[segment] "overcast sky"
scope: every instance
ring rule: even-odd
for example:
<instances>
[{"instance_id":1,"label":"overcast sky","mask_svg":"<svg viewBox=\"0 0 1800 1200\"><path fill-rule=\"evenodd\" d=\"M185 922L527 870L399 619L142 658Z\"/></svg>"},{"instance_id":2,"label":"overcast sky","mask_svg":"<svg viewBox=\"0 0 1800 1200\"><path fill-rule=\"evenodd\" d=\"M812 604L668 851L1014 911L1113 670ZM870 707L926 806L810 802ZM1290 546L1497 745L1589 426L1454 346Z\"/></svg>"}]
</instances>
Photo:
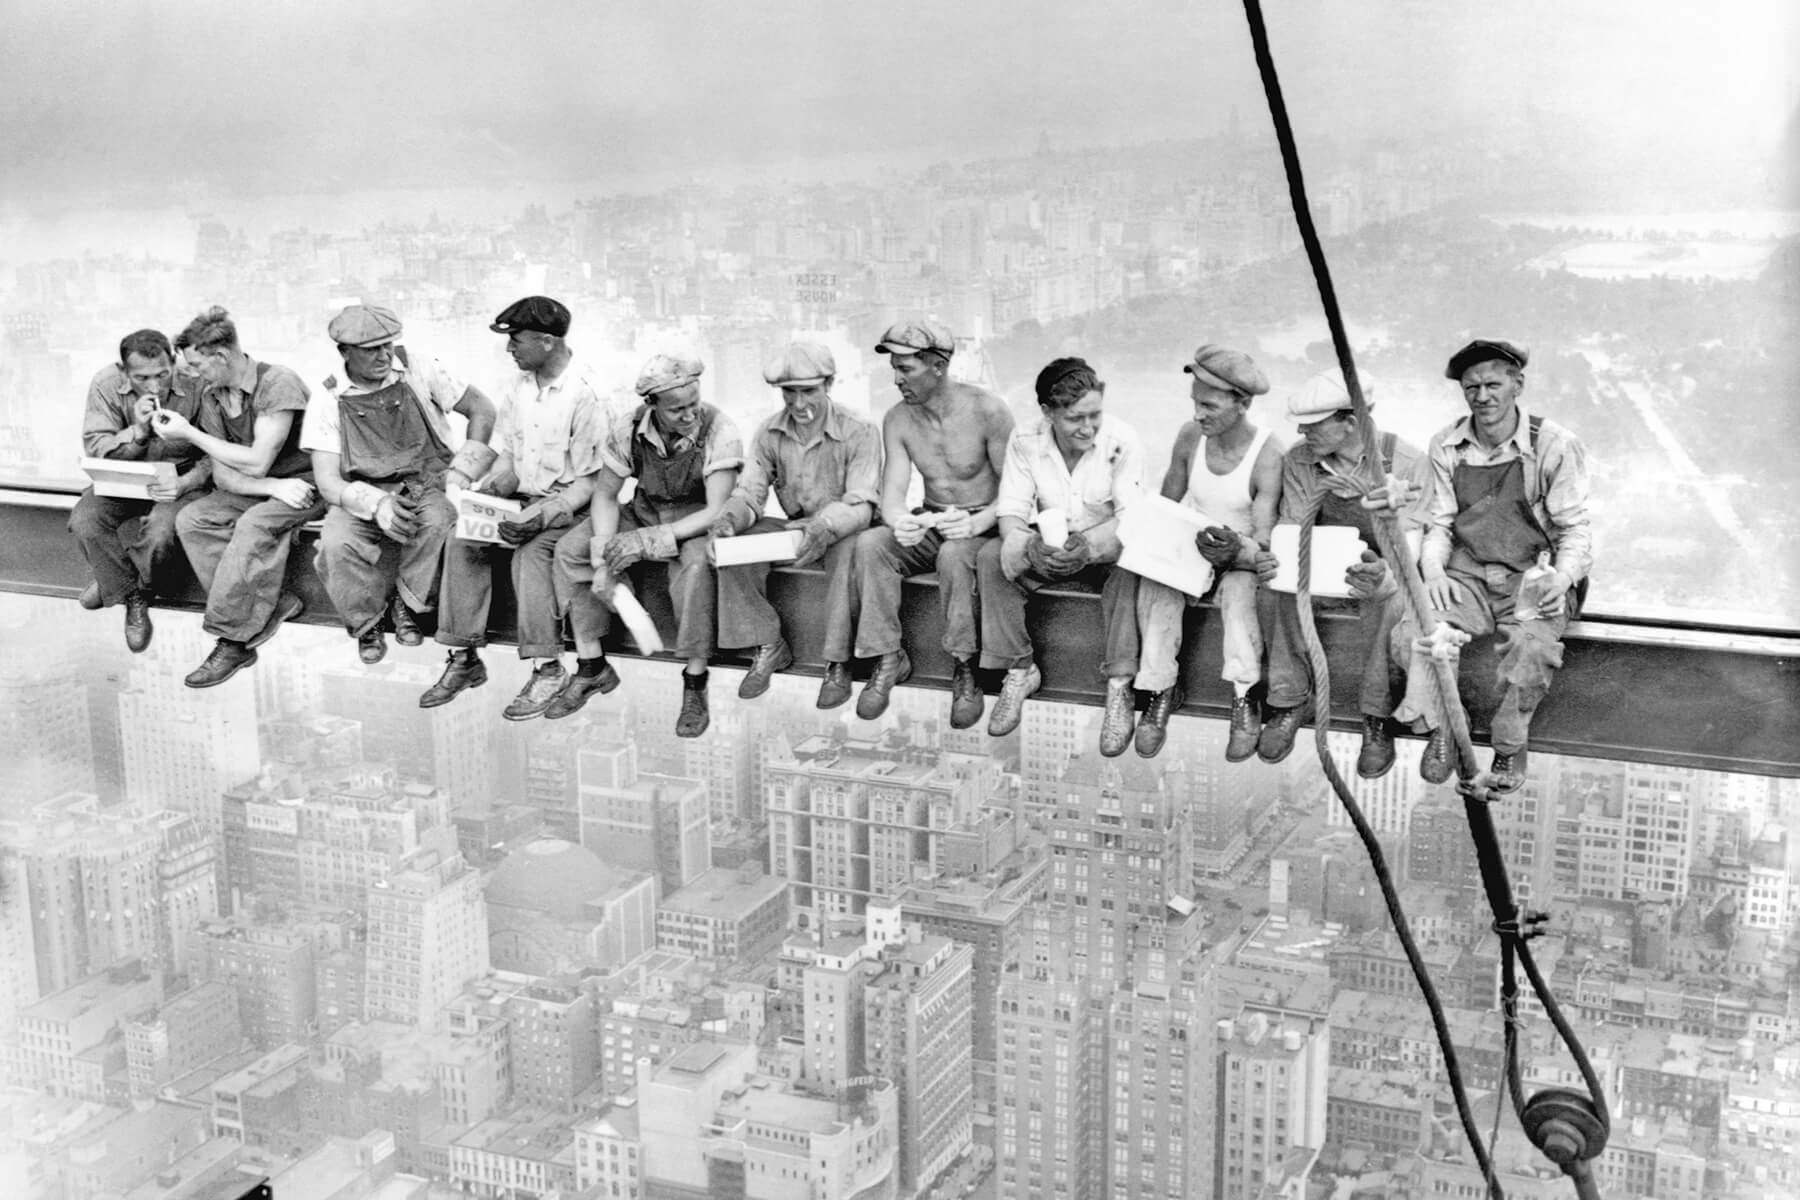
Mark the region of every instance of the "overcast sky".
<instances>
[{"instance_id":1,"label":"overcast sky","mask_svg":"<svg viewBox=\"0 0 1800 1200\"><path fill-rule=\"evenodd\" d=\"M919 0L897 5L831 0L545 0L511 5L428 0L0 0L7 31L0 85L0 167L7 203L33 205L67 192L142 197L145 183L210 190L298 175L294 185L345 188L482 169L508 177L612 179L891 154L898 160L1025 152L1046 132L1059 147L1182 137L1219 130L1236 105L1246 125L1266 126L1240 5L1232 0ZM1800 4L1786 0L1510 0L1268 0L1278 56L1302 137L1417 128L1478 130L1533 103L1602 137L1680 162L1686 151L1770 153L1800 89Z\"/></svg>"}]
</instances>

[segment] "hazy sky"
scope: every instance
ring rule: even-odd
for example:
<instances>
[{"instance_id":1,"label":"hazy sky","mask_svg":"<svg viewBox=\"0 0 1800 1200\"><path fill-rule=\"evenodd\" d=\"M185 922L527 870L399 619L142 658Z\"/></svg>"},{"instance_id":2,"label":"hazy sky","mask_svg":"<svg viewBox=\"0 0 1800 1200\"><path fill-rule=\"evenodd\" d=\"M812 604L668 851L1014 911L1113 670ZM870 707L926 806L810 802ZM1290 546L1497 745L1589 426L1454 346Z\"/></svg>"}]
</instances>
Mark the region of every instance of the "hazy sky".
<instances>
[{"instance_id":1,"label":"hazy sky","mask_svg":"<svg viewBox=\"0 0 1800 1200\"><path fill-rule=\"evenodd\" d=\"M469 176L608 179L890 154L899 162L1028 151L1044 131L1061 147L1189 136L1221 129L1234 105L1248 128L1265 126L1240 5L1233 0L920 0L901 5L787 0L544 0L507 6L440 0L0 0L7 30L0 90L0 171L9 203L31 205L71 188L94 199L245 186L337 189L415 179L446 187ZM1482 126L1517 114L1527 100L1602 137L1675 158L1686 148L1770 148L1800 89L1800 5L1791 0L1512 0L1268 0L1277 56L1303 136Z\"/></svg>"}]
</instances>

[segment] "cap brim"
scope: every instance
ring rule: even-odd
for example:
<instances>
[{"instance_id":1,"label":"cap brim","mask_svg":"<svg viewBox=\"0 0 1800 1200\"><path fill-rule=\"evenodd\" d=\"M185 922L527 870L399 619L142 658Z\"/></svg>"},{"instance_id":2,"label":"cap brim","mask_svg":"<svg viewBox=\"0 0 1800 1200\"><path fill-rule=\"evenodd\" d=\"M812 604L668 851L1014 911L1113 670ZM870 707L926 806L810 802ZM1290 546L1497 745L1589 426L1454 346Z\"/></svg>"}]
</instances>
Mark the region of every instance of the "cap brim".
<instances>
[{"instance_id":1,"label":"cap brim","mask_svg":"<svg viewBox=\"0 0 1800 1200\"><path fill-rule=\"evenodd\" d=\"M815 386L825 382L832 378L831 376L816 376L807 378L774 380L765 380L773 387L779 388L796 387L806 387Z\"/></svg>"},{"instance_id":2,"label":"cap brim","mask_svg":"<svg viewBox=\"0 0 1800 1200\"><path fill-rule=\"evenodd\" d=\"M392 344L400 340L401 334L395 333L386 337L354 343L345 343L363 349L371 349Z\"/></svg>"},{"instance_id":3,"label":"cap brim","mask_svg":"<svg viewBox=\"0 0 1800 1200\"><path fill-rule=\"evenodd\" d=\"M929 347L919 347L898 343L883 341L875 347L877 353L893 355L915 355L925 352Z\"/></svg>"}]
</instances>

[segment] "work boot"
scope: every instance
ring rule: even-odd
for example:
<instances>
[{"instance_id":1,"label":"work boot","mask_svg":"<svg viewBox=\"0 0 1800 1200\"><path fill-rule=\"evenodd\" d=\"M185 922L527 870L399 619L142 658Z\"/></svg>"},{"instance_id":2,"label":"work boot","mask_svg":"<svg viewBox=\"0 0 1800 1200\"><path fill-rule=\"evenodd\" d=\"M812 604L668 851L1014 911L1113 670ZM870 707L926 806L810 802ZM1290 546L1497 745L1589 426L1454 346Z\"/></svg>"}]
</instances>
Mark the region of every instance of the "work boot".
<instances>
[{"instance_id":1,"label":"work boot","mask_svg":"<svg viewBox=\"0 0 1800 1200\"><path fill-rule=\"evenodd\" d=\"M86 610L95 611L104 607L99 583L95 581L88 584L77 597L79 606Z\"/></svg>"},{"instance_id":2,"label":"work boot","mask_svg":"<svg viewBox=\"0 0 1800 1200\"><path fill-rule=\"evenodd\" d=\"M357 637L359 659L365 665L375 665L382 661L387 652L386 638L378 623Z\"/></svg>"},{"instance_id":3,"label":"work boot","mask_svg":"<svg viewBox=\"0 0 1800 1200\"><path fill-rule=\"evenodd\" d=\"M1225 756L1227 761L1235 763L1247 760L1256 752L1262 724L1257 708L1246 694L1234 696L1230 717L1228 741Z\"/></svg>"},{"instance_id":4,"label":"work boot","mask_svg":"<svg viewBox=\"0 0 1800 1200\"><path fill-rule=\"evenodd\" d=\"M390 608L390 619L397 644L406 647L416 647L423 644L423 635L413 613L397 592L391 597Z\"/></svg>"},{"instance_id":5,"label":"work boot","mask_svg":"<svg viewBox=\"0 0 1800 1200\"><path fill-rule=\"evenodd\" d=\"M422 708L432 708L448 703L464 690L482 686L487 682L488 675L484 664L474 648L460 648L448 652L446 665L438 681L421 694L417 704ZM382 645L385 650L385 639Z\"/></svg>"},{"instance_id":6,"label":"work boot","mask_svg":"<svg viewBox=\"0 0 1800 1200\"><path fill-rule=\"evenodd\" d=\"M1257 746L1257 754L1262 761L1273 764L1283 761L1292 751L1297 731L1312 718L1312 705L1309 701L1293 707L1269 710Z\"/></svg>"},{"instance_id":7,"label":"work boot","mask_svg":"<svg viewBox=\"0 0 1800 1200\"><path fill-rule=\"evenodd\" d=\"M849 700L852 690L851 668L849 662L829 662L819 690L816 705L818 709L825 710L832 709L840 706Z\"/></svg>"},{"instance_id":8,"label":"work boot","mask_svg":"<svg viewBox=\"0 0 1800 1200\"><path fill-rule=\"evenodd\" d=\"M999 737L1012 733L1020 724L1023 702L1041 687L1041 672L1033 662L1025 667L1010 668L1007 672L988 725L988 736Z\"/></svg>"},{"instance_id":9,"label":"work boot","mask_svg":"<svg viewBox=\"0 0 1800 1200\"><path fill-rule=\"evenodd\" d=\"M543 714L565 685L568 675L558 660L549 660L537 666L532 676L516 696L503 708L502 717L512 721L521 721L535 718Z\"/></svg>"},{"instance_id":10,"label":"work boot","mask_svg":"<svg viewBox=\"0 0 1800 1200\"><path fill-rule=\"evenodd\" d=\"M892 689L910 678L913 667L904 649L881 655L856 704L856 715L863 720L877 720L887 709Z\"/></svg>"},{"instance_id":11,"label":"work boot","mask_svg":"<svg viewBox=\"0 0 1800 1200\"><path fill-rule=\"evenodd\" d=\"M1185 693L1178 684L1154 693L1142 719L1138 722L1135 735L1135 750L1140 757L1149 758L1156 756L1162 749L1166 739L1168 722L1173 712L1180 708L1185 701Z\"/></svg>"},{"instance_id":12,"label":"work boot","mask_svg":"<svg viewBox=\"0 0 1800 1200\"><path fill-rule=\"evenodd\" d=\"M1393 737L1387 718L1364 714L1363 738L1356 765L1357 774L1363 779L1374 780L1385 776L1394 765L1396 754Z\"/></svg>"},{"instance_id":13,"label":"work boot","mask_svg":"<svg viewBox=\"0 0 1800 1200\"><path fill-rule=\"evenodd\" d=\"M1513 752L1495 751L1489 768L1489 784L1494 793L1509 794L1517 791L1525 784L1528 768L1528 755L1525 747Z\"/></svg>"},{"instance_id":14,"label":"work boot","mask_svg":"<svg viewBox=\"0 0 1800 1200\"><path fill-rule=\"evenodd\" d=\"M952 697L950 719L951 727L959 730L973 727L981 716L986 701L976 680L973 658L958 658L953 659L953 674L951 684Z\"/></svg>"},{"instance_id":15,"label":"work boot","mask_svg":"<svg viewBox=\"0 0 1800 1200\"><path fill-rule=\"evenodd\" d=\"M710 720L707 692L709 672L703 671L697 675L683 673L682 678L683 691L682 700L675 731L679 738L697 738L707 730Z\"/></svg>"},{"instance_id":16,"label":"work boot","mask_svg":"<svg viewBox=\"0 0 1800 1200\"><path fill-rule=\"evenodd\" d=\"M303 599L294 593L284 591L280 596L274 611L264 627L244 643L249 649L254 649L265 643L277 633L284 622L300 615L306 609Z\"/></svg>"},{"instance_id":17,"label":"work boot","mask_svg":"<svg viewBox=\"0 0 1800 1200\"><path fill-rule=\"evenodd\" d=\"M1132 740L1135 724L1135 699L1130 677L1108 679L1099 744L1101 755L1114 758L1123 753Z\"/></svg>"},{"instance_id":18,"label":"work boot","mask_svg":"<svg viewBox=\"0 0 1800 1200\"><path fill-rule=\"evenodd\" d=\"M224 683L239 671L256 663L258 655L254 649L241 642L220 638L204 662L185 677L184 682L190 688L209 688Z\"/></svg>"},{"instance_id":19,"label":"work boot","mask_svg":"<svg viewBox=\"0 0 1800 1200\"><path fill-rule=\"evenodd\" d=\"M578 670L570 676L543 711L546 719L562 719L580 710L592 696L608 694L620 684L620 678L610 662L603 657L595 660L578 660Z\"/></svg>"},{"instance_id":20,"label":"work boot","mask_svg":"<svg viewBox=\"0 0 1800 1200\"><path fill-rule=\"evenodd\" d=\"M792 665L794 657L784 637L778 636L774 642L759 646L752 664L740 684L738 694L740 698L751 699L759 697L768 691L773 674Z\"/></svg>"},{"instance_id":21,"label":"work boot","mask_svg":"<svg viewBox=\"0 0 1800 1200\"><path fill-rule=\"evenodd\" d=\"M1429 733L1419 766L1419 774L1425 781L1434 785L1441 785L1449 779L1453 771L1446 732L1441 726Z\"/></svg>"},{"instance_id":22,"label":"work boot","mask_svg":"<svg viewBox=\"0 0 1800 1200\"><path fill-rule=\"evenodd\" d=\"M131 653L141 653L149 646L154 630L150 615L150 597L143 589L133 589L124 599L124 630L126 643Z\"/></svg>"}]
</instances>

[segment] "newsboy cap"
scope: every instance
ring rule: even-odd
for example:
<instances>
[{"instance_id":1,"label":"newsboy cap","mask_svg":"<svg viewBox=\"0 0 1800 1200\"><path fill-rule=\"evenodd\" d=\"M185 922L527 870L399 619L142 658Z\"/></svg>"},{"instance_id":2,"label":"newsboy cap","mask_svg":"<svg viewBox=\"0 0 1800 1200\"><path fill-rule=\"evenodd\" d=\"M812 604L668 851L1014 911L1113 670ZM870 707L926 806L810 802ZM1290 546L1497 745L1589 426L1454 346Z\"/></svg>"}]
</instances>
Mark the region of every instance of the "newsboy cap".
<instances>
[{"instance_id":1,"label":"newsboy cap","mask_svg":"<svg viewBox=\"0 0 1800 1200\"><path fill-rule=\"evenodd\" d=\"M539 332L560 338L566 336L571 323L571 311L557 300L543 296L529 296L514 302L503 310L489 326L493 332L508 334L515 332Z\"/></svg>"},{"instance_id":2,"label":"newsboy cap","mask_svg":"<svg viewBox=\"0 0 1800 1200\"><path fill-rule=\"evenodd\" d=\"M1354 407L1340 368L1332 368L1310 377L1288 398L1287 407L1288 414L1302 424L1311 424L1335 412L1350 410ZM1373 378L1365 372L1360 371L1356 373L1366 403L1372 404L1375 385Z\"/></svg>"},{"instance_id":3,"label":"newsboy cap","mask_svg":"<svg viewBox=\"0 0 1800 1200\"><path fill-rule=\"evenodd\" d=\"M1518 368L1525 368L1529 358L1528 350L1503 340L1475 339L1451 356L1447 365L1445 375L1449 380L1460 380L1463 373L1471 367L1483 362L1495 360L1505 361Z\"/></svg>"},{"instance_id":4,"label":"newsboy cap","mask_svg":"<svg viewBox=\"0 0 1800 1200\"><path fill-rule=\"evenodd\" d=\"M1270 385L1266 377L1246 353L1208 342L1197 348L1192 361L1184 366L1184 371L1209 384L1249 396L1261 395L1269 391Z\"/></svg>"},{"instance_id":5,"label":"newsboy cap","mask_svg":"<svg viewBox=\"0 0 1800 1200\"><path fill-rule=\"evenodd\" d=\"M933 351L949 355L955 352L955 335L940 323L926 319L915 319L894 324L884 333L875 348L878 353L887 354L910 355Z\"/></svg>"},{"instance_id":6,"label":"newsboy cap","mask_svg":"<svg viewBox=\"0 0 1800 1200\"><path fill-rule=\"evenodd\" d=\"M770 359L763 368L763 376L766 382L776 387L815 385L835 377L835 360L829 348L816 342L794 341Z\"/></svg>"},{"instance_id":7,"label":"newsboy cap","mask_svg":"<svg viewBox=\"0 0 1800 1200\"><path fill-rule=\"evenodd\" d=\"M373 348L399 340L403 324L394 312L384 307L359 305L346 306L329 321L326 334L338 345L362 348Z\"/></svg>"},{"instance_id":8,"label":"newsboy cap","mask_svg":"<svg viewBox=\"0 0 1800 1200\"><path fill-rule=\"evenodd\" d=\"M699 379L705 368L699 359L684 355L657 354L644 365L635 385L635 391L640 396L648 398Z\"/></svg>"}]
</instances>

